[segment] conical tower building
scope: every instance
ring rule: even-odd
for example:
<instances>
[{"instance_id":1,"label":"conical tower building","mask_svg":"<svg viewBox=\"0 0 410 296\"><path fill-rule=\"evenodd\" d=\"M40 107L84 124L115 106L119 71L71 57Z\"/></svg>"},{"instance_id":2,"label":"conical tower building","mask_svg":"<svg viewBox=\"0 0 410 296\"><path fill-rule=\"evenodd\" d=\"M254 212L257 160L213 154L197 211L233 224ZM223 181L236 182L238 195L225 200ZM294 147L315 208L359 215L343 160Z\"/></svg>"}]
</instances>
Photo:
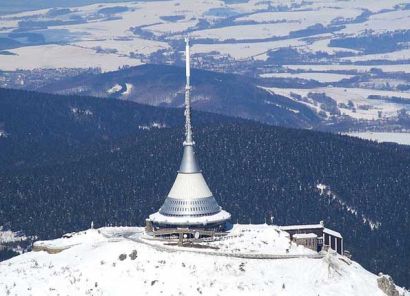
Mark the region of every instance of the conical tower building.
<instances>
[{"instance_id":1,"label":"conical tower building","mask_svg":"<svg viewBox=\"0 0 410 296\"><path fill-rule=\"evenodd\" d=\"M220 231L225 229L226 222L230 220L231 216L228 212L224 211L218 204L205 180L197 162L194 149L195 143L193 140L191 122L190 89L190 53L189 40L186 38L186 77L185 100L185 140L183 143L183 155L180 167L175 181L164 203L159 211L149 216L149 220L155 229L166 228L177 228L179 227Z\"/></svg>"}]
</instances>

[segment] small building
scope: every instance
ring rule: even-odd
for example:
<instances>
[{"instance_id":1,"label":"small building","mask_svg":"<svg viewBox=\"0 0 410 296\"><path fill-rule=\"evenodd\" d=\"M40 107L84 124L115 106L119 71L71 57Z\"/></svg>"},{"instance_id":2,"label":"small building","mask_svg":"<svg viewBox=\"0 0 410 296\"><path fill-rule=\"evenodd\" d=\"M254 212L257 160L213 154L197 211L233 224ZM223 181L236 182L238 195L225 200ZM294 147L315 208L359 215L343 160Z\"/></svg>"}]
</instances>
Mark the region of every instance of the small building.
<instances>
[{"instance_id":1,"label":"small building","mask_svg":"<svg viewBox=\"0 0 410 296\"><path fill-rule=\"evenodd\" d=\"M316 250L319 251L326 248L330 248L334 250L338 253L342 255L344 254L343 238L341 234L338 232L325 227L322 220L319 224L303 225L299 225L281 226L281 230L286 231L290 236L291 240L303 245L308 242L306 237L305 237L300 234L309 235L309 239L314 239L312 235L316 235ZM309 246L305 246L312 249L314 249Z\"/></svg>"},{"instance_id":2,"label":"small building","mask_svg":"<svg viewBox=\"0 0 410 296\"><path fill-rule=\"evenodd\" d=\"M312 250L317 251L318 245L317 247L318 242L318 238L316 234L312 233L298 233L293 235L293 242L294 242L298 245L303 245L303 246Z\"/></svg>"},{"instance_id":3,"label":"small building","mask_svg":"<svg viewBox=\"0 0 410 296\"><path fill-rule=\"evenodd\" d=\"M324 228L323 233L323 245L328 246L332 249L334 250L338 253L343 255L344 253L343 238L340 233L327 228Z\"/></svg>"},{"instance_id":4,"label":"small building","mask_svg":"<svg viewBox=\"0 0 410 296\"><path fill-rule=\"evenodd\" d=\"M298 225L280 226L281 230L288 232L292 238L294 234L311 233L313 233L317 235L317 237L323 237L324 224L322 222L318 224Z\"/></svg>"}]
</instances>

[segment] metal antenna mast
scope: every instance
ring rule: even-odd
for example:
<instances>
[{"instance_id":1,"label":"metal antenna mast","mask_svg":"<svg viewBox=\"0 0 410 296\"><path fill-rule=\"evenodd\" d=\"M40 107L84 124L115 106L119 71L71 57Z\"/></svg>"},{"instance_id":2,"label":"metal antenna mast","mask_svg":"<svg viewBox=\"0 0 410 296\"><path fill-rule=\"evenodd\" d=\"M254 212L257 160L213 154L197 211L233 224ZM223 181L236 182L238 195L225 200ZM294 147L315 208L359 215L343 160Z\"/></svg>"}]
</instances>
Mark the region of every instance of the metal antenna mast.
<instances>
[{"instance_id":1,"label":"metal antenna mast","mask_svg":"<svg viewBox=\"0 0 410 296\"><path fill-rule=\"evenodd\" d=\"M186 46L186 51L185 49L186 57L186 77L185 98L185 134L186 138L184 142L184 146L191 146L195 144L192 137L191 115L191 110L190 89L191 89L190 84L190 50L189 37L185 38Z\"/></svg>"},{"instance_id":2,"label":"metal antenna mast","mask_svg":"<svg viewBox=\"0 0 410 296\"><path fill-rule=\"evenodd\" d=\"M179 173L196 173L201 171L196 160L195 155L194 148L195 142L193 141L191 121L191 110L190 89L191 91L190 82L190 55L189 38L185 38L186 46L186 76L185 99L185 141L183 142L184 150L183 157L181 163Z\"/></svg>"}]
</instances>

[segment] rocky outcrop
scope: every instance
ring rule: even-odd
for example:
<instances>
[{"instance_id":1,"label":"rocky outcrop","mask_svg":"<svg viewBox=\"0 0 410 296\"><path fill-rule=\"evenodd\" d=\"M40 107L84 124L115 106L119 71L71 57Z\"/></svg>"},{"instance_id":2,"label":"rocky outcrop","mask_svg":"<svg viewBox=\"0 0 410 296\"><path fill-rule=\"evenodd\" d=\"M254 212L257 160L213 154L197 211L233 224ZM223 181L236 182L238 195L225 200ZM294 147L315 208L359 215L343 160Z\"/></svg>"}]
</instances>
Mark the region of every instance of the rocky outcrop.
<instances>
[{"instance_id":1,"label":"rocky outcrop","mask_svg":"<svg viewBox=\"0 0 410 296\"><path fill-rule=\"evenodd\" d=\"M391 277L391 276L380 273L379 276L378 280L377 278L378 287L388 296L400 296L400 295L392 278Z\"/></svg>"}]
</instances>

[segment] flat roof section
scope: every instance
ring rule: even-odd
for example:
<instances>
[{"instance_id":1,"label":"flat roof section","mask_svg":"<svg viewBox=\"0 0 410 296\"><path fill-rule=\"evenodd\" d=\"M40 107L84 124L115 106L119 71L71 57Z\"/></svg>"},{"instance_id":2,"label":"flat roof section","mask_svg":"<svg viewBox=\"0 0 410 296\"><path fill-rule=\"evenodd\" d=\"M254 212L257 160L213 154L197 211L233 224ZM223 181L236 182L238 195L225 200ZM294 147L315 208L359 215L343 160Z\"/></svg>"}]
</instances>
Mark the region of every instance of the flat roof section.
<instances>
[{"instance_id":1,"label":"flat roof section","mask_svg":"<svg viewBox=\"0 0 410 296\"><path fill-rule=\"evenodd\" d=\"M313 224L309 225L296 225L284 226L280 226L280 229L285 231L294 230L311 229L318 229L323 228L325 227L321 224Z\"/></svg>"},{"instance_id":2,"label":"flat roof section","mask_svg":"<svg viewBox=\"0 0 410 296\"><path fill-rule=\"evenodd\" d=\"M328 234L332 236L339 237L337 238L342 238L342 235L340 233L327 228L324 228L324 233Z\"/></svg>"},{"instance_id":3,"label":"flat roof section","mask_svg":"<svg viewBox=\"0 0 410 296\"><path fill-rule=\"evenodd\" d=\"M313 233L307 233L305 234L297 234L293 235L293 238L302 239L313 238L317 238L317 235Z\"/></svg>"}]
</instances>

